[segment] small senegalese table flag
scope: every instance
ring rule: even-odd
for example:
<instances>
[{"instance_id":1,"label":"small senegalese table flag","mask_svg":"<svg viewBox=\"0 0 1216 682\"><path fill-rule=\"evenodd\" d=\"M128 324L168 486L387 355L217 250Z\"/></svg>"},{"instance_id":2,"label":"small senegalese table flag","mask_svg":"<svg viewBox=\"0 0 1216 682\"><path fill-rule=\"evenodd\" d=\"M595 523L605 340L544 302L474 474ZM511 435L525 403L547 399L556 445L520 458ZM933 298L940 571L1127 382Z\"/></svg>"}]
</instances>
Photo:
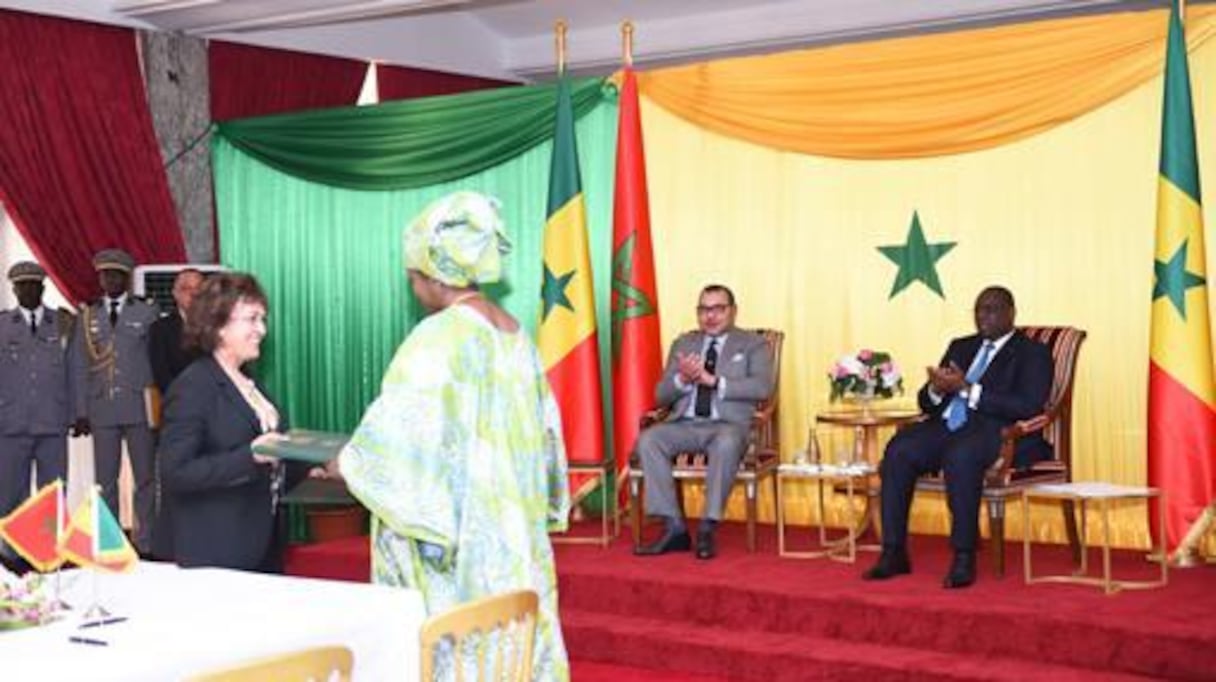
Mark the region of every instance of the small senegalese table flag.
<instances>
[{"instance_id":1,"label":"small senegalese table flag","mask_svg":"<svg viewBox=\"0 0 1216 682\"><path fill-rule=\"evenodd\" d=\"M66 523L65 501L62 481L57 479L38 491L0 521L0 536L37 571L44 572L52 571L60 566L64 559L59 549L59 545Z\"/></svg>"},{"instance_id":2,"label":"small senegalese table flag","mask_svg":"<svg viewBox=\"0 0 1216 682\"><path fill-rule=\"evenodd\" d=\"M1158 191L1151 322L1147 433L1148 482L1161 489L1166 499L1165 525L1167 549L1175 552L1216 496L1216 386L1214 382L1199 171L1186 46L1177 2L1170 12L1166 59ZM1157 516L1150 512L1153 537L1157 537Z\"/></svg>"},{"instance_id":3,"label":"small senegalese table flag","mask_svg":"<svg viewBox=\"0 0 1216 682\"><path fill-rule=\"evenodd\" d=\"M61 551L65 557L81 566L111 572L126 572L132 570L138 562L138 555L130 544L119 523L101 497L99 488L94 487L75 510L61 543Z\"/></svg>"}]
</instances>

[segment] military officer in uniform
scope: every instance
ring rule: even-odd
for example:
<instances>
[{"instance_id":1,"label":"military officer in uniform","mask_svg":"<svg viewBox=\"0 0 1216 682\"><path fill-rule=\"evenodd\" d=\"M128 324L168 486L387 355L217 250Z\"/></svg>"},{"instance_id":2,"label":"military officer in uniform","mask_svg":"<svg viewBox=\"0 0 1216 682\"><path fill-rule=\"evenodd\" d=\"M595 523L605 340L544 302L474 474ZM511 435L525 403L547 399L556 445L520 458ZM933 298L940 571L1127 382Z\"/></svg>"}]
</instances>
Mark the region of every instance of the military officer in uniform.
<instances>
[{"instance_id":1,"label":"military officer in uniform","mask_svg":"<svg viewBox=\"0 0 1216 682\"><path fill-rule=\"evenodd\" d=\"M143 555L150 552L152 526L155 515L155 481L154 438L149 422L147 389L154 384L149 355L149 329L158 316L157 306L131 295L128 290L135 263L131 255L119 249L106 249L97 253L92 260L104 294L101 299L83 308L73 340L73 366L76 434L93 434L95 458L95 479L112 511L118 515L117 481L120 469L122 441L126 442L135 484L134 502L135 520L134 544Z\"/></svg>"},{"instance_id":2,"label":"military officer in uniform","mask_svg":"<svg viewBox=\"0 0 1216 682\"><path fill-rule=\"evenodd\" d=\"M36 471L37 486L41 487L57 479L65 479L67 467L67 433L70 420L68 340L71 332L72 313L43 306L45 270L34 262L17 262L7 273L19 306L0 312L0 518L9 513L29 496L31 471Z\"/></svg>"}]
</instances>

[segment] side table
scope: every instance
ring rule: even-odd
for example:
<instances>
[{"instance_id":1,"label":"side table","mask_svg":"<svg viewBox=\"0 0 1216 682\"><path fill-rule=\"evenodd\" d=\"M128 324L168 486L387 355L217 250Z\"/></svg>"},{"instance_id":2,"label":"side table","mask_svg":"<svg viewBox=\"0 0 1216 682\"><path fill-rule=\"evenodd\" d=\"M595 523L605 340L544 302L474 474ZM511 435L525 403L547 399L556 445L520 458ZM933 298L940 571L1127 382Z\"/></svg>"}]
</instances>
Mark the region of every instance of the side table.
<instances>
[{"instance_id":1,"label":"side table","mask_svg":"<svg viewBox=\"0 0 1216 682\"><path fill-rule=\"evenodd\" d=\"M849 563L856 562L857 540L864 528L859 522L858 513L853 503L854 492L868 493L868 478L877 471L872 465L862 462L853 464L833 465L818 463L790 463L779 465L776 474L778 552L781 557L806 558L817 558L824 557ZM815 480L817 484L818 500L818 544L811 550L786 550L785 515L783 497L783 483L791 479ZM825 503L824 484L843 485L848 497L847 528L842 537L828 539L825 524ZM862 514L868 514L869 501L867 497L867 509Z\"/></svg>"},{"instance_id":2,"label":"side table","mask_svg":"<svg viewBox=\"0 0 1216 682\"><path fill-rule=\"evenodd\" d=\"M860 408L850 408L826 410L815 415L815 424L851 428L854 434L854 446L849 464L867 464L876 473L881 460L879 432L883 428L892 428L919 420L922 416L919 410L911 408L895 408L867 405ZM859 538L872 526L878 536L880 509L879 499L880 489L878 484L867 479L865 489L867 500L866 509L854 533Z\"/></svg>"},{"instance_id":3,"label":"side table","mask_svg":"<svg viewBox=\"0 0 1216 682\"><path fill-rule=\"evenodd\" d=\"M1025 489L1022 499L1023 529L1029 528L1029 516L1030 502L1035 499L1074 502L1079 506L1080 563L1077 573L1070 575L1049 575L1035 576L1032 569L1030 533L1023 532L1025 583L1030 584L1048 582L1080 584L1100 586L1107 595L1126 589L1145 589L1163 586L1168 583L1168 559L1165 551L1163 494L1158 488L1129 486L1097 482L1074 482L1076 483L1043 484ZM1160 563L1160 578L1153 580L1138 580L1118 579L1112 578L1109 511L1112 504L1144 499L1151 505L1156 503L1159 530L1151 560ZM1102 533L1102 574L1098 577L1089 575L1086 540L1087 536L1086 515L1088 502L1096 502L1100 509Z\"/></svg>"}]
</instances>

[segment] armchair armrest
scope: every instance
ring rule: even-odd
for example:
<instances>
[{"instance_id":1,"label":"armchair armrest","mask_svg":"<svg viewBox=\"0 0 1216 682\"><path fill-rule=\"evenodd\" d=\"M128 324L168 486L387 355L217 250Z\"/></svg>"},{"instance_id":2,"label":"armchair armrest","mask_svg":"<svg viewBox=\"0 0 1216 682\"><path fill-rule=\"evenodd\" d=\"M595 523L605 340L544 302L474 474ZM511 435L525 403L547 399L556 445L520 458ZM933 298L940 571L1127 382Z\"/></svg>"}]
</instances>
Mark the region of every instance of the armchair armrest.
<instances>
[{"instance_id":1,"label":"armchair armrest","mask_svg":"<svg viewBox=\"0 0 1216 682\"><path fill-rule=\"evenodd\" d=\"M755 465L761 453L774 451L773 445L776 441L774 430L776 426L774 419L776 408L776 402L770 400L763 403L757 407L753 415L750 436L750 443L744 454L744 461L751 465Z\"/></svg>"},{"instance_id":2,"label":"armchair armrest","mask_svg":"<svg viewBox=\"0 0 1216 682\"><path fill-rule=\"evenodd\" d=\"M999 458L987 472L987 478L990 484L1006 485L1010 483L1017 440L1028 435L1042 431L1060 417L1062 410L1060 404L1050 406L1046 411L1028 419L1018 421L1013 424L1002 429L1001 434L1001 445Z\"/></svg>"},{"instance_id":3,"label":"armchair armrest","mask_svg":"<svg viewBox=\"0 0 1216 682\"><path fill-rule=\"evenodd\" d=\"M669 408L659 407L646 411L639 419L641 431L659 422L666 420L670 412Z\"/></svg>"}]
</instances>

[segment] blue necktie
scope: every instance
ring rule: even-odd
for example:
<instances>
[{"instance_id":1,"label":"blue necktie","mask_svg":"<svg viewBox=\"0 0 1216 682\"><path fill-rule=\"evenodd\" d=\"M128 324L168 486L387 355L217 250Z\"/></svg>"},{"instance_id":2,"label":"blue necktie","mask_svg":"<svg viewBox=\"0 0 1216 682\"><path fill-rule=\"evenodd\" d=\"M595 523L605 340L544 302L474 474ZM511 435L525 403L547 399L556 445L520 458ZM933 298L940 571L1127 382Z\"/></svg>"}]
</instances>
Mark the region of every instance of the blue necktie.
<instances>
[{"instance_id":1,"label":"blue necktie","mask_svg":"<svg viewBox=\"0 0 1216 682\"><path fill-rule=\"evenodd\" d=\"M968 417L967 399L956 393L947 408L946 427L952 432L959 430L966 422ZM972 364L965 377L966 384L975 384L982 376L990 360L994 346L992 341L984 340L980 354Z\"/></svg>"}]
</instances>

